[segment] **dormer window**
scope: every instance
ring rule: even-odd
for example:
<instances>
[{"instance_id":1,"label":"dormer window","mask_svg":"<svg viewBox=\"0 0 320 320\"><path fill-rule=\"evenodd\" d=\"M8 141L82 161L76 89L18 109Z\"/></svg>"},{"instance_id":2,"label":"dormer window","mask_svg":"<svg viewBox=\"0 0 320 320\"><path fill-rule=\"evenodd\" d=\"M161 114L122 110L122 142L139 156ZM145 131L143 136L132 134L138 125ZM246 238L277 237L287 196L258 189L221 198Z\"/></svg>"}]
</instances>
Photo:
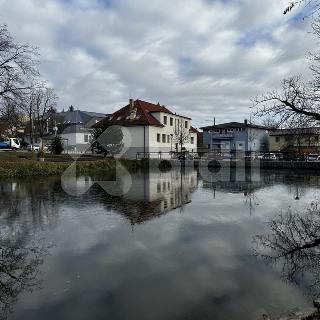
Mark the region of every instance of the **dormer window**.
<instances>
[{"instance_id":1,"label":"dormer window","mask_svg":"<svg viewBox=\"0 0 320 320\"><path fill-rule=\"evenodd\" d=\"M167 116L163 116L163 119L164 125L167 125Z\"/></svg>"},{"instance_id":2,"label":"dormer window","mask_svg":"<svg viewBox=\"0 0 320 320\"><path fill-rule=\"evenodd\" d=\"M185 121L185 128L188 128L188 121Z\"/></svg>"}]
</instances>

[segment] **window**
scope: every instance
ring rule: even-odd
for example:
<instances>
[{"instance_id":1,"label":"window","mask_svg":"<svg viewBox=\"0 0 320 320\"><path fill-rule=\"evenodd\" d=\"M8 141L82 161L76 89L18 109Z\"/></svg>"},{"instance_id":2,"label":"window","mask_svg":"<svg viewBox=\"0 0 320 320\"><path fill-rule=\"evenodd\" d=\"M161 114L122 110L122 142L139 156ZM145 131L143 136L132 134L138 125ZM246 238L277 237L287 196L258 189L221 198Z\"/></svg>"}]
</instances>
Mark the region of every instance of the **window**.
<instances>
[{"instance_id":1,"label":"window","mask_svg":"<svg viewBox=\"0 0 320 320\"><path fill-rule=\"evenodd\" d=\"M170 126L173 126L173 119L174 118L170 117Z\"/></svg>"},{"instance_id":2,"label":"window","mask_svg":"<svg viewBox=\"0 0 320 320\"><path fill-rule=\"evenodd\" d=\"M228 130L227 128L227 132L233 132L233 129L229 128Z\"/></svg>"},{"instance_id":3,"label":"window","mask_svg":"<svg viewBox=\"0 0 320 320\"><path fill-rule=\"evenodd\" d=\"M157 133L157 142L160 142L160 135L161 134Z\"/></svg>"},{"instance_id":4,"label":"window","mask_svg":"<svg viewBox=\"0 0 320 320\"><path fill-rule=\"evenodd\" d=\"M166 143L166 135L164 134L162 134L162 142L165 143Z\"/></svg>"},{"instance_id":5,"label":"window","mask_svg":"<svg viewBox=\"0 0 320 320\"><path fill-rule=\"evenodd\" d=\"M165 125L167 125L167 116L164 116L163 119Z\"/></svg>"},{"instance_id":6,"label":"window","mask_svg":"<svg viewBox=\"0 0 320 320\"><path fill-rule=\"evenodd\" d=\"M89 142L89 136L88 135L84 135L84 142L87 142L85 143Z\"/></svg>"},{"instance_id":7,"label":"window","mask_svg":"<svg viewBox=\"0 0 320 320\"><path fill-rule=\"evenodd\" d=\"M185 121L185 128L188 128L188 121Z\"/></svg>"},{"instance_id":8,"label":"window","mask_svg":"<svg viewBox=\"0 0 320 320\"><path fill-rule=\"evenodd\" d=\"M275 138L276 142L280 142L280 137L277 137Z\"/></svg>"},{"instance_id":9,"label":"window","mask_svg":"<svg viewBox=\"0 0 320 320\"><path fill-rule=\"evenodd\" d=\"M170 135L167 135L167 143L170 143Z\"/></svg>"},{"instance_id":10,"label":"window","mask_svg":"<svg viewBox=\"0 0 320 320\"><path fill-rule=\"evenodd\" d=\"M319 140L319 136L315 136L314 139L317 143Z\"/></svg>"},{"instance_id":11,"label":"window","mask_svg":"<svg viewBox=\"0 0 320 320\"><path fill-rule=\"evenodd\" d=\"M191 137L191 144L194 144L194 137Z\"/></svg>"},{"instance_id":12,"label":"window","mask_svg":"<svg viewBox=\"0 0 320 320\"><path fill-rule=\"evenodd\" d=\"M160 193L161 191L161 184L159 181L157 184L157 193Z\"/></svg>"}]
</instances>

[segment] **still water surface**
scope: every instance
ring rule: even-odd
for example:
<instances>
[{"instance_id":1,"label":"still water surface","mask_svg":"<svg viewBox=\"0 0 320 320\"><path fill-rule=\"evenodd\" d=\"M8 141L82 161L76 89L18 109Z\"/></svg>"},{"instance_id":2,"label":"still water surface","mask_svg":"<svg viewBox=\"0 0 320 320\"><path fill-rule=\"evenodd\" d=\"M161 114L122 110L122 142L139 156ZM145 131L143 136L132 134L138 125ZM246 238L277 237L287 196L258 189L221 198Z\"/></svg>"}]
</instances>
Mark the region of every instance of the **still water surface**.
<instances>
[{"instance_id":1,"label":"still water surface","mask_svg":"<svg viewBox=\"0 0 320 320\"><path fill-rule=\"evenodd\" d=\"M137 173L132 178L132 186L124 196L109 195L90 177L80 177L76 182L80 191L78 195L67 194L62 188L60 178L48 178L37 180L13 180L0 182L0 319L79 319L159 320L184 319L235 319L242 320L255 319L264 312L278 313L297 307L309 307L314 290L311 294L304 284L304 279L313 275L297 275L298 282L286 281L281 266L268 263L254 254L257 249L253 236L269 233L268 222L289 209L303 214L311 203L316 203L319 193L320 175L313 173L284 171L280 172L264 171L253 182L250 174L238 179L236 175L231 175L230 181L216 181L220 179L203 179L196 170L187 169L183 172L175 169L168 172Z\"/></svg>"}]
</instances>

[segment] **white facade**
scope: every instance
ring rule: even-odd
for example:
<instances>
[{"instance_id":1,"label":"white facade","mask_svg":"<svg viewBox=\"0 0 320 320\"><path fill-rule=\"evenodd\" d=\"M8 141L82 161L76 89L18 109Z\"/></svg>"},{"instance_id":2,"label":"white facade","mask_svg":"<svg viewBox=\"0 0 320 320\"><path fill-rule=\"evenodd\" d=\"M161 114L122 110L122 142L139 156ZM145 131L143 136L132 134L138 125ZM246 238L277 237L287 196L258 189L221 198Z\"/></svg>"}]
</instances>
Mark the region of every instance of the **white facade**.
<instances>
[{"instance_id":1,"label":"white facade","mask_svg":"<svg viewBox=\"0 0 320 320\"><path fill-rule=\"evenodd\" d=\"M198 182L197 172L195 170L186 168L183 172L180 168L175 168L167 172L162 172L153 169L143 173L137 173L134 177L134 183L131 187L128 192L124 194L123 199L130 201L142 201L146 203L152 203L156 202L158 203L157 207L152 210L155 214L162 214L191 202L191 195L196 189Z\"/></svg>"},{"instance_id":2,"label":"white facade","mask_svg":"<svg viewBox=\"0 0 320 320\"><path fill-rule=\"evenodd\" d=\"M171 158L170 152L181 152L181 146L176 136L181 135L185 138L183 142L182 148L191 152L197 152L197 132L190 132L191 124L191 119L183 117L178 115L161 112L156 112L151 115L158 120L164 127L150 125L128 126L122 127L124 138L125 151L124 156L130 158L136 158L137 153L148 153L151 158Z\"/></svg>"},{"instance_id":3,"label":"white facade","mask_svg":"<svg viewBox=\"0 0 320 320\"><path fill-rule=\"evenodd\" d=\"M79 132L61 133L59 136L61 137L65 152L84 153L90 151L91 151L91 143L93 139L92 133L86 130L83 132Z\"/></svg>"}]
</instances>

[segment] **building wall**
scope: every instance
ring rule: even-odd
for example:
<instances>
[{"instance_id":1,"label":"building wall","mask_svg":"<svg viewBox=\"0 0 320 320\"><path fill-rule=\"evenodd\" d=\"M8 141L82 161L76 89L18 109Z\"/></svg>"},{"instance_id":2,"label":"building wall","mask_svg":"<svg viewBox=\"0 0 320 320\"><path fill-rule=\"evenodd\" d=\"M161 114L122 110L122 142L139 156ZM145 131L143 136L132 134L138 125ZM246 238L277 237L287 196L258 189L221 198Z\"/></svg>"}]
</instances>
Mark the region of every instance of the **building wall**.
<instances>
[{"instance_id":1,"label":"building wall","mask_svg":"<svg viewBox=\"0 0 320 320\"><path fill-rule=\"evenodd\" d=\"M267 130L258 128L248 128L248 141L247 145L248 151L261 152L269 151L269 135Z\"/></svg>"},{"instance_id":2,"label":"building wall","mask_svg":"<svg viewBox=\"0 0 320 320\"><path fill-rule=\"evenodd\" d=\"M144 146L144 126L121 127L124 134L124 140L126 151L123 156L130 158L136 158L137 152L143 153L144 152L151 153L150 156L154 158L159 158L159 152L162 152L161 158L171 158L170 151L176 151L176 143L174 134L176 126L178 125L178 120L182 121L183 129L189 136L189 141L183 144L183 146L186 150L196 152L197 150L197 133L189 133L192 120L181 117L164 113L158 113L160 112L151 114L156 118L164 125L164 127L150 126L145 126L145 149ZM181 151L180 145L178 145L178 151ZM167 125L165 122L165 115L167 118ZM172 125L170 125L170 118L172 118ZM187 128L185 128L185 121L187 121ZM158 140L158 133L160 136L160 143ZM190 143L192 139L194 143Z\"/></svg>"},{"instance_id":3,"label":"building wall","mask_svg":"<svg viewBox=\"0 0 320 320\"><path fill-rule=\"evenodd\" d=\"M144 127L142 126L133 126L129 127L121 127L124 138L123 139L124 146L123 151L119 156L128 158L135 159L138 152L148 152L148 127L146 126L144 132ZM146 146L144 150L144 134L145 136L145 144Z\"/></svg>"},{"instance_id":4,"label":"building wall","mask_svg":"<svg viewBox=\"0 0 320 320\"><path fill-rule=\"evenodd\" d=\"M204 131L203 134L204 145L214 150L218 149L218 145L220 145L222 150L226 150L253 151L258 152L263 151L267 151L268 143L268 134L265 129L253 128L246 128L242 131L236 131L234 127L232 131L227 131L226 129L222 129L222 133L214 132L212 134L208 131ZM226 135L224 134L229 134L233 136L232 138L219 139L218 134ZM211 143L210 142L212 136L212 147L210 147Z\"/></svg>"},{"instance_id":5,"label":"building wall","mask_svg":"<svg viewBox=\"0 0 320 320\"><path fill-rule=\"evenodd\" d=\"M59 135L62 139L62 141L64 145L64 150L67 151L78 153L83 153L91 150L91 145L90 140L91 142L92 137L91 133L87 132L86 133L80 132L82 133L63 133ZM88 142L85 141L85 136L86 134L88 138Z\"/></svg>"},{"instance_id":6,"label":"building wall","mask_svg":"<svg viewBox=\"0 0 320 320\"><path fill-rule=\"evenodd\" d=\"M320 152L320 135L309 135L296 137L293 135L279 135L277 136L273 135L269 136L269 140L270 150L274 152L281 152L288 151L299 152L299 148L301 152L307 153L312 152Z\"/></svg>"}]
</instances>

